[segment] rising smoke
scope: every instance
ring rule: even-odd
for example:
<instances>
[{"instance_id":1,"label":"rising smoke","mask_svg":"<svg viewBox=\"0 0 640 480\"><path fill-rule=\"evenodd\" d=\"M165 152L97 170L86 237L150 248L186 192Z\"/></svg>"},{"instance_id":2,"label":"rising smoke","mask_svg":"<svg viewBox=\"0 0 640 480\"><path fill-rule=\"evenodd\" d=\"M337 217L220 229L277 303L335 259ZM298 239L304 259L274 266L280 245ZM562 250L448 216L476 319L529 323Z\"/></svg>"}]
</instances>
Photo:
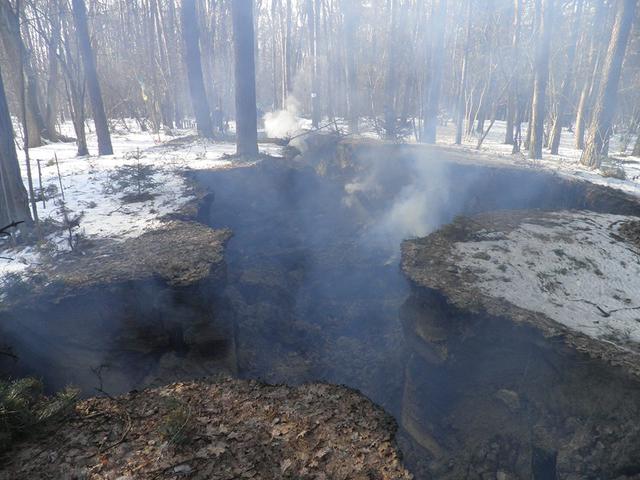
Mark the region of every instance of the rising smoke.
<instances>
[{"instance_id":1,"label":"rising smoke","mask_svg":"<svg viewBox=\"0 0 640 480\"><path fill-rule=\"evenodd\" d=\"M285 109L279 111L266 113L263 118L267 136L271 138L290 138L303 130L303 124L299 114L299 103L295 97L289 96L286 101Z\"/></svg>"},{"instance_id":2,"label":"rising smoke","mask_svg":"<svg viewBox=\"0 0 640 480\"><path fill-rule=\"evenodd\" d=\"M367 240L394 253L394 258L399 252L399 245L405 239L424 236L435 230L442 222L450 199L447 187L451 181L444 165L440 162L434 162L422 155L413 156L400 166L397 162L382 158L374 160L372 167L365 175L353 182L345 185L345 203L349 206L357 204L362 196L381 200L383 204L381 213L371 218L368 230L366 234ZM396 182L400 186L395 190L388 186Z\"/></svg>"}]
</instances>

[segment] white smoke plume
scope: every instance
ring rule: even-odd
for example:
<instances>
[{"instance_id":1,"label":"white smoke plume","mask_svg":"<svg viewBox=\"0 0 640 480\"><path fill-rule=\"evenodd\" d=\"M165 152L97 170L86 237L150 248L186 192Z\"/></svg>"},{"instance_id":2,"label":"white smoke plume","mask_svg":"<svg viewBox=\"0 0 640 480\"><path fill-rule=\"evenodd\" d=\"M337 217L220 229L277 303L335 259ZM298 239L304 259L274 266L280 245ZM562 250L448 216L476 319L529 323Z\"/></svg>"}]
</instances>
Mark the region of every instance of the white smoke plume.
<instances>
[{"instance_id":1,"label":"white smoke plume","mask_svg":"<svg viewBox=\"0 0 640 480\"><path fill-rule=\"evenodd\" d=\"M289 138L302 131L303 127L302 121L298 114L299 112L299 104L295 97L291 96L287 98L285 109L279 111L266 113L263 118L264 119L265 131L268 137L273 138Z\"/></svg>"},{"instance_id":2,"label":"white smoke plume","mask_svg":"<svg viewBox=\"0 0 640 480\"><path fill-rule=\"evenodd\" d=\"M445 168L440 164L419 157L414 159L409 167L411 172L411 182L399 190L393 197L388 199L390 205L379 215L371 220L367 238L382 247L387 247L395 254L399 253L398 245L405 239L424 236L434 231L443 222L442 214L449 201L448 184L450 179ZM378 161L365 177L345 186L346 198L342 199L349 206L353 206L355 198L360 194L376 197L385 190L383 186L387 180L393 176L393 169L398 167L391 162Z\"/></svg>"}]
</instances>

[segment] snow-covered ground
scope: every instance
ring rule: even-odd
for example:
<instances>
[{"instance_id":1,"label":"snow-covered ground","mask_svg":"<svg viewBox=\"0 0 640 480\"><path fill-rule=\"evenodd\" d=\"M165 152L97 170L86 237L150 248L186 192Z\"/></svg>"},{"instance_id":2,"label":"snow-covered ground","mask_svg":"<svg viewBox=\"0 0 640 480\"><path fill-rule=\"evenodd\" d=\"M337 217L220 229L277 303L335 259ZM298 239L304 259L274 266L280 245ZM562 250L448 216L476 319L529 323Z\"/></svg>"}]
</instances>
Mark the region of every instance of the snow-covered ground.
<instances>
[{"instance_id":1,"label":"snow-covered ground","mask_svg":"<svg viewBox=\"0 0 640 480\"><path fill-rule=\"evenodd\" d=\"M505 299L512 304L527 310L542 313L553 320L570 328L602 341L608 341L624 347L640 343L640 253L630 244L615 238L622 222L638 218L583 212L557 212L546 215L543 222L525 219L517 228L508 233L488 231L479 233L479 240L454 244L454 254L460 258L459 268L471 270L478 279L477 286L484 293L492 297Z\"/></svg>"},{"instance_id":2,"label":"snow-covered ground","mask_svg":"<svg viewBox=\"0 0 640 480\"><path fill-rule=\"evenodd\" d=\"M611 138L610 155L620 161L614 165L623 168L627 178L623 180L608 176L604 170L592 170L579 164L582 151L574 147L575 141L574 133L563 129L561 137L561 141L558 155L551 155L548 150L544 148L542 160L533 161L526 158L526 151L516 155L511 154L512 146L503 144L507 124L503 121L496 121L483 143L479 151L475 149L478 137L464 138L462 146L455 146L455 125L451 122L446 126L438 127L438 143L466 151L480 156L487 162L504 162L527 166L554 171L563 176L585 180L599 185L603 185L618 189L633 195L640 196L640 157L635 157L628 155L633 148L634 137L628 140L627 152L623 151L624 142L620 134ZM522 132L526 133L526 124L522 124ZM487 128L490 122L486 122ZM607 165L603 167L612 167Z\"/></svg>"},{"instance_id":3,"label":"snow-covered ground","mask_svg":"<svg viewBox=\"0 0 640 480\"><path fill-rule=\"evenodd\" d=\"M34 187L38 191L41 185L46 192L45 203L38 201L37 208L41 222L65 223L65 217L72 221L79 216L79 225L72 232L88 239L102 239L121 240L137 236L160 225L162 217L178 210L192 198L186 179L181 173L193 169L229 168L234 166L231 160L224 158L225 154L235 154L235 143L194 140L178 146L165 143L195 132L182 130L175 136L141 132L132 121L126 131L120 124L112 134L114 156L97 156L97 140L94 133L88 133L89 157L76 157L76 143L56 143L29 150L30 154ZM41 262L45 251L53 253L70 249L67 232L61 231L48 235L44 244L39 247L0 250L0 280L8 273L18 274ZM260 144L261 152L281 156L281 147L270 144ZM137 194L140 185L145 194L144 201L126 202L123 197ZM25 186L27 182L24 151L19 152ZM73 135L70 125L64 125L62 134ZM38 160L40 164L42 181L39 174Z\"/></svg>"}]
</instances>

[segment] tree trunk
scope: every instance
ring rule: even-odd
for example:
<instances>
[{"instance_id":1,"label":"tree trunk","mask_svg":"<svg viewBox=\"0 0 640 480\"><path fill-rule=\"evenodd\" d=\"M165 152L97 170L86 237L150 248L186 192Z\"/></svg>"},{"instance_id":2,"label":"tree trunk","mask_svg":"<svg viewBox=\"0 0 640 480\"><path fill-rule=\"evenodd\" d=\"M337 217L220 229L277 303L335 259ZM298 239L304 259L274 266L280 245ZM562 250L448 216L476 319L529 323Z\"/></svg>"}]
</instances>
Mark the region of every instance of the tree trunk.
<instances>
[{"instance_id":1,"label":"tree trunk","mask_svg":"<svg viewBox=\"0 0 640 480\"><path fill-rule=\"evenodd\" d=\"M347 114L349 125L349 131L356 135L359 131L359 101L356 56L356 34L358 18L358 13L355 5L351 2L345 2L344 22L345 38L347 97Z\"/></svg>"},{"instance_id":2,"label":"tree trunk","mask_svg":"<svg viewBox=\"0 0 640 480\"><path fill-rule=\"evenodd\" d=\"M444 40L447 4L447 0L440 0L438 5L437 16L432 20L433 30L433 38L431 60L431 78L429 84L423 131L423 139L424 143L432 144L436 142L436 138L440 99L440 93L442 81L444 49Z\"/></svg>"},{"instance_id":3,"label":"tree trunk","mask_svg":"<svg viewBox=\"0 0 640 480\"><path fill-rule=\"evenodd\" d=\"M284 49L284 73L285 77L284 81L285 97L288 97L292 90L293 71L292 70L292 4L292 0L286 0L286 19Z\"/></svg>"},{"instance_id":4,"label":"tree trunk","mask_svg":"<svg viewBox=\"0 0 640 480\"><path fill-rule=\"evenodd\" d=\"M582 12L583 0L577 0L574 15L574 21L567 54L566 71L561 87L559 97L556 103L556 114L551 129L549 141L550 150L551 154L558 155L563 121L565 117L565 112L571 90L572 80L574 73L574 61L576 52Z\"/></svg>"},{"instance_id":5,"label":"tree trunk","mask_svg":"<svg viewBox=\"0 0 640 480\"><path fill-rule=\"evenodd\" d=\"M28 196L21 177L13 133L13 128L7 103L2 74L0 70L0 228L14 221L24 221L28 224L32 223L28 202Z\"/></svg>"},{"instance_id":6,"label":"tree trunk","mask_svg":"<svg viewBox=\"0 0 640 480\"><path fill-rule=\"evenodd\" d=\"M0 33L9 64L12 68L10 77L13 91L21 95L20 88L32 88L36 85L32 81L24 81L24 75L32 71L27 64L28 60L26 49L21 36L19 12L14 11L9 1L4 0L0 2ZM41 133L44 126L37 101L37 91L25 91L27 103L26 122L30 147L42 146ZM22 112L19 116L22 120Z\"/></svg>"},{"instance_id":7,"label":"tree trunk","mask_svg":"<svg viewBox=\"0 0 640 480\"><path fill-rule=\"evenodd\" d=\"M182 33L185 46L185 61L191 98L198 131L198 134L206 138L213 138L213 129L210 110L204 83L199 42L199 36L198 19L196 13L196 9L195 0L184 0L182 4L181 13Z\"/></svg>"},{"instance_id":8,"label":"tree trunk","mask_svg":"<svg viewBox=\"0 0 640 480\"><path fill-rule=\"evenodd\" d=\"M455 144L461 145L462 141L463 128L465 113L465 99L467 83L468 67L468 59L470 47L471 22L472 4L471 0L467 0L467 22L466 29L464 50L462 62L462 69L458 94L456 116L457 114L456 125L456 131Z\"/></svg>"},{"instance_id":9,"label":"tree trunk","mask_svg":"<svg viewBox=\"0 0 640 480\"><path fill-rule=\"evenodd\" d=\"M113 152L107 119L104 108L101 90L97 74L95 58L91 43L88 26L86 7L83 0L72 0L73 15L78 39L78 44L82 59L90 101L92 109L96 131L98 139L98 147L99 155L112 155Z\"/></svg>"},{"instance_id":10,"label":"tree trunk","mask_svg":"<svg viewBox=\"0 0 640 480\"><path fill-rule=\"evenodd\" d=\"M257 118L255 72L254 33L253 12L253 2L249 0L233 0L232 5L232 14L234 38L235 68L236 133L237 137L237 154L243 156L256 157L258 153L257 138Z\"/></svg>"},{"instance_id":11,"label":"tree trunk","mask_svg":"<svg viewBox=\"0 0 640 480\"><path fill-rule=\"evenodd\" d=\"M603 68L601 86L595 104L585 148L581 157L581 164L593 168L599 168L603 158L608 155L609 140L611 133L613 116L615 112L618 87L622 65L636 8L636 0L619 0L617 4L617 11L615 23L612 31L608 49Z\"/></svg>"},{"instance_id":12,"label":"tree trunk","mask_svg":"<svg viewBox=\"0 0 640 480\"><path fill-rule=\"evenodd\" d=\"M602 53L599 44L605 42L604 33L608 22L602 20L606 17L606 4L603 2L597 2L593 23L592 34L589 51L590 56L589 61L589 71L584 82L581 92L576 113L575 136L575 147L580 150L584 149L584 143L585 131L587 127L589 114L592 101L593 95L597 88L599 79L598 73L600 68Z\"/></svg>"},{"instance_id":13,"label":"tree trunk","mask_svg":"<svg viewBox=\"0 0 640 480\"><path fill-rule=\"evenodd\" d=\"M319 0L307 0L307 10L308 24L310 39L309 45L312 64L311 93L312 119L312 126L318 129L321 118L320 107L318 61L318 44L319 14Z\"/></svg>"},{"instance_id":14,"label":"tree trunk","mask_svg":"<svg viewBox=\"0 0 640 480\"><path fill-rule=\"evenodd\" d=\"M518 50L520 41L521 2L521 0L514 0L513 39L512 37L511 55L513 59L513 72L509 87L509 96L507 104L506 123L506 129L504 143L515 146L514 129L516 120L519 116L518 109L518 86L519 82L517 77L519 70L519 54Z\"/></svg>"},{"instance_id":15,"label":"tree trunk","mask_svg":"<svg viewBox=\"0 0 640 480\"><path fill-rule=\"evenodd\" d=\"M396 110L395 102L398 79L397 63L398 57L397 40L398 4L399 0L389 0L390 4L390 20L388 38L388 48L387 71L385 80L384 97L384 125L386 137L391 140L396 138Z\"/></svg>"},{"instance_id":16,"label":"tree trunk","mask_svg":"<svg viewBox=\"0 0 640 480\"><path fill-rule=\"evenodd\" d=\"M537 0L539 23L537 35L537 42L534 81L534 87L532 103L531 128L531 136L529 146L529 158L534 159L541 159L544 133L545 105L546 90L548 81L549 71L549 57L551 30L551 25L553 9L553 0Z\"/></svg>"},{"instance_id":17,"label":"tree trunk","mask_svg":"<svg viewBox=\"0 0 640 480\"><path fill-rule=\"evenodd\" d=\"M57 1L52 1L50 5L49 16L50 14L51 35L48 44L49 75L47 83L47 106L45 122L45 127L48 138L52 141L58 141L58 136L56 128L56 124L58 109L58 92L59 70L57 52L61 37L61 28L59 12L59 7Z\"/></svg>"},{"instance_id":18,"label":"tree trunk","mask_svg":"<svg viewBox=\"0 0 640 480\"><path fill-rule=\"evenodd\" d=\"M634 149L633 150L632 155L636 157L640 157L640 132L638 132L637 135L636 141L634 145Z\"/></svg>"}]
</instances>

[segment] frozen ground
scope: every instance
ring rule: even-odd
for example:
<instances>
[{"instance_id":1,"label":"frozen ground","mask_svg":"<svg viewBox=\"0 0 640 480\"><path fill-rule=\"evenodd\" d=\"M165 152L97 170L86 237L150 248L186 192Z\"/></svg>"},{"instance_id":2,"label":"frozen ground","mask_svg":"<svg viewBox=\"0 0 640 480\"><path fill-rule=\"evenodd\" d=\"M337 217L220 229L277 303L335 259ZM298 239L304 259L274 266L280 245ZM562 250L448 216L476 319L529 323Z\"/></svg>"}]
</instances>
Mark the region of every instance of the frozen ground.
<instances>
[{"instance_id":1,"label":"frozen ground","mask_svg":"<svg viewBox=\"0 0 640 480\"><path fill-rule=\"evenodd\" d=\"M162 217L178 210L193 197L183 173L190 169L230 168L234 166L232 161L223 157L236 151L233 143L212 142L195 139L179 145L169 142L181 136L190 135L193 131L181 131L175 136L142 132L132 122L127 130L118 124L112 135L114 156L97 157L97 140L95 134L88 133L89 157L76 157L76 143L58 143L30 149L34 187L38 191L41 185L46 194L44 203L40 200L37 206L40 219L43 223L60 225L79 219L79 225L71 230L73 234L89 240L103 239L120 240L137 236L160 225ZM44 255L70 250L69 233L64 229L46 236L44 244L38 247L0 250L0 279L11 273L18 274L41 262ZM277 155L281 155L281 147L269 144L261 144L261 152ZM24 151L19 151L25 185L27 184ZM65 125L63 133L73 135L69 125ZM39 160L42 177L41 183L38 171Z\"/></svg>"},{"instance_id":2,"label":"frozen ground","mask_svg":"<svg viewBox=\"0 0 640 480\"><path fill-rule=\"evenodd\" d=\"M638 218L583 212L558 212L546 214L542 222L536 218L525 219L513 230L508 232L484 230L477 233L472 241L456 243L453 252L461 269L469 269L477 278L476 286L484 293L495 298L502 298L514 305L530 311L542 313L557 322L591 337L637 351L640 340L640 254L632 244L622 241L618 233L623 222Z\"/></svg>"},{"instance_id":3,"label":"frozen ground","mask_svg":"<svg viewBox=\"0 0 640 480\"><path fill-rule=\"evenodd\" d=\"M554 171L561 175L589 181L595 184L609 186L640 197L640 158L627 155L633 148L634 137L625 142L622 135L616 135L611 139L610 154L614 159L614 163L603 166L603 170L590 170L580 164L581 151L574 147L575 138L574 133L563 129L561 138L561 142L558 155L551 155L546 148L543 152L543 159L534 161L526 159L526 151L516 155L511 154L512 146L503 144L506 128L505 121L496 121L479 150L475 149L478 139L477 135L463 139L463 144L459 146L454 145L455 133L455 125L451 122L446 126L438 127L438 143L478 155L488 162L505 162ZM621 167L626 175L626 179L622 180L608 176L605 169L612 166ZM522 124L522 132L526 134L526 124Z\"/></svg>"}]
</instances>

